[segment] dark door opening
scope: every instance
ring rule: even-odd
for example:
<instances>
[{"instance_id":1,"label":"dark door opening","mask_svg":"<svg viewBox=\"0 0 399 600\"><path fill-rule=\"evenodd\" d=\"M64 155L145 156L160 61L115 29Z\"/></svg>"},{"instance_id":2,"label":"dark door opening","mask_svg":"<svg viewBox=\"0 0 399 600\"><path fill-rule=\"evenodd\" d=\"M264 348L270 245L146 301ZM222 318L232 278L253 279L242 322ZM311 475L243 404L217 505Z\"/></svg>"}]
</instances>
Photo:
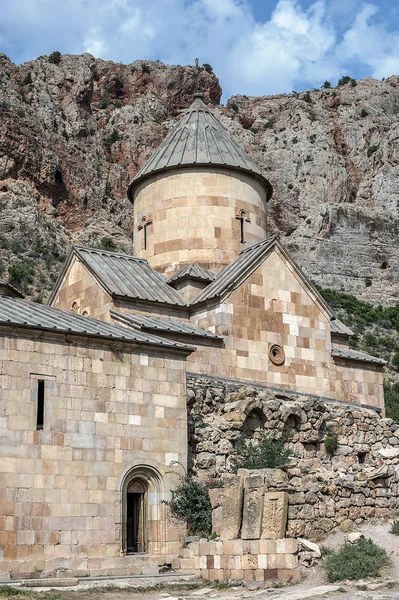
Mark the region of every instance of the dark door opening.
<instances>
[{"instance_id":1,"label":"dark door opening","mask_svg":"<svg viewBox=\"0 0 399 600\"><path fill-rule=\"evenodd\" d=\"M144 493L131 493L127 492L127 518L126 522L127 526L127 553L140 553L145 552L145 536L144 513Z\"/></svg>"}]
</instances>

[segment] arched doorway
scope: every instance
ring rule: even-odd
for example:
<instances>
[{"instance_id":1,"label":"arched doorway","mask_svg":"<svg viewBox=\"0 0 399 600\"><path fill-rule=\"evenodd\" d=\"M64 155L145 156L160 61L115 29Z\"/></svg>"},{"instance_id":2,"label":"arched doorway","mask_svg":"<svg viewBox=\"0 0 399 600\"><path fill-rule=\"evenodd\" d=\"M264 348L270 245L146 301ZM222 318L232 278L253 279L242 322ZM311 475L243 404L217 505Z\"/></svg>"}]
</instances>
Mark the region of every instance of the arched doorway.
<instances>
[{"instance_id":1,"label":"arched doorway","mask_svg":"<svg viewBox=\"0 0 399 600\"><path fill-rule=\"evenodd\" d=\"M161 554L165 544L165 510L163 502L165 498L164 484L163 479L159 471L150 465L138 465L126 470L121 481L121 499L122 519L121 536L123 554L147 553L152 554Z\"/></svg>"},{"instance_id":2,"label":"arched doorway","mask_svg":"<svg viewBox=\"0 0 399 600\"><path fill-rule=\"evenodd\" d=\"M148 502L147 493L148 485L146 481L138 478L133 478L128 484L126 492L126 550L127 554L138 553L145 553L147 550L148 528Z\"/></svg>"}]
</instances>

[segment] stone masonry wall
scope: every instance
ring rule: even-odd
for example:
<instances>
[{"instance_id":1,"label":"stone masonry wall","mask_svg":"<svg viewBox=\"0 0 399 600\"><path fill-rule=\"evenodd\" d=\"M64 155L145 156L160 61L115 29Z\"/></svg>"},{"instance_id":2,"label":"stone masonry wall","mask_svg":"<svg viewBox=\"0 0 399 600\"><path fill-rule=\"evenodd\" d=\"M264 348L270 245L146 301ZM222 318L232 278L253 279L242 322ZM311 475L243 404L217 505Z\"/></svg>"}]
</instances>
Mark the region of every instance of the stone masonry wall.
<instances>
[{"instance_id":1,"label":"stone masonry wall","mask_svg":"<svg viewBox=\"0 0 399 600\"><path fill-rule=\"evenodd\" d=\"M49 574L61 571L78 575L152 573L181 547L180 533L166 515L163 500L167 500L174 481L172 461L186 462L186 406L184 357L160 351L132 348L127 344L114 347L68 336L68 342L60 336L50 336L45 340L11 336L2 332L0 345L0 579L24 577L39 571ZM148 480L148 552L155 556L139 564L135 555L125 556L123 514L124 481L138 468L138 477ZM36 422L38 380L44 381L44 426L38 430Z\"/></svg>"},{"instance_id":2,"label":"stone masonry wall","mask_svg":"<svg viewBox=\"0 0 399 600\"><path fill-rule=\"evenodd\" d=\"M313 397L273 393L264 388L245 387L241 384L192 375L188 375L189 467L194 474L208 481L211 487L218 487L227 473L231 472L231 459L238 439L255 437L264 428L277 435L287 428L292 431L290 446L294 454L287 465L276 470L268 482L269 491L287 491L289 498L287 537L305 537L317 541L338 526L346 531L352 529L366 519L392 517L399 508L399 426L390 419L383 419L373 410L343 404L326 402ZM324 450L325 435L338 435L338 448L332 456Z\"/></svg>"}]
</instances>

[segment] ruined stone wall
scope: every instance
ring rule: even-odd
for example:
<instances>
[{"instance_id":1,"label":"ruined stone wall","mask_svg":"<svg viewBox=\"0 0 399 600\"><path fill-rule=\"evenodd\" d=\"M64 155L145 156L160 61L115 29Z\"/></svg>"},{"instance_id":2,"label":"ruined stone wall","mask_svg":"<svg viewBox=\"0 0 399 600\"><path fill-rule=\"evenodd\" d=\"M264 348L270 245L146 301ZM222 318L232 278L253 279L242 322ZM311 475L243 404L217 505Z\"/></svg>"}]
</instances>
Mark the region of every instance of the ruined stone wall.
<instances>
[{"instance_id":1,"label":"ruined stone wall","mask_svg":"<svg viewBox=\"0 0 399 600\"><path fill-rule=\"evenodd\" d=\"M192 375L188 376L189 468L213 487L223 486L223 480L229 472L235 445L239 439L256 437L263 428L278 436L285 428L292 431L290 446L294 454L288 464L274 472L267 482L268 491L287 491L289 499L287 536L319 540L336 527L349 530L366 519L392 517L399 506L399 425L388 419L382 419L376 411L323 400L308 396L277 394L260 387L245 387L241 384ZM325 451L324 444L326 435L338 434L338 448L331 456Z\"/></svg>"}]
</instances>

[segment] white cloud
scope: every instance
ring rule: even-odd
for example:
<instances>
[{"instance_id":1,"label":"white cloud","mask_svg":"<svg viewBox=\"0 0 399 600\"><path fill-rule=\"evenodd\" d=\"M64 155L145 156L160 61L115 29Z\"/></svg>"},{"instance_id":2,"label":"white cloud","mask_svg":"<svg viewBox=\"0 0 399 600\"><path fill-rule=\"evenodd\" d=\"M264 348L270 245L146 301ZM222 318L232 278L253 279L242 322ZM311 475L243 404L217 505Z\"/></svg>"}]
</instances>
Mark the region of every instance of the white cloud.
<instances>
[{"instance_id":1,"label":"white cloud","mask_svg":"<svg viewBox=\"0 0 399 600\"><path fill-rule=\"evenodd\" d=\"M285 92L310 86L318 86L326 79L334 80L346 72L356 76L356 68L377 77L388 76L399 69L399 31L391 31L391 26L374 5L357 0L335 0L327 5L325 0L317 0L305 10L298 0L277 0L271 13L266 15L264 21L255 20L249 0L84 0L64 0L60 4L48 0L0 0L2 7L2 21L0 25L0 41L2 48L13 60L24 61L57 49L70 53L89 52L102 58L130 63L137 59L157 59L169 63L192 64L197 56L204 62L212 64L221 81L227 96L233 93L256 95ZM342 14L348 22L342 30Z\"/></svg>"}]
</instances>

